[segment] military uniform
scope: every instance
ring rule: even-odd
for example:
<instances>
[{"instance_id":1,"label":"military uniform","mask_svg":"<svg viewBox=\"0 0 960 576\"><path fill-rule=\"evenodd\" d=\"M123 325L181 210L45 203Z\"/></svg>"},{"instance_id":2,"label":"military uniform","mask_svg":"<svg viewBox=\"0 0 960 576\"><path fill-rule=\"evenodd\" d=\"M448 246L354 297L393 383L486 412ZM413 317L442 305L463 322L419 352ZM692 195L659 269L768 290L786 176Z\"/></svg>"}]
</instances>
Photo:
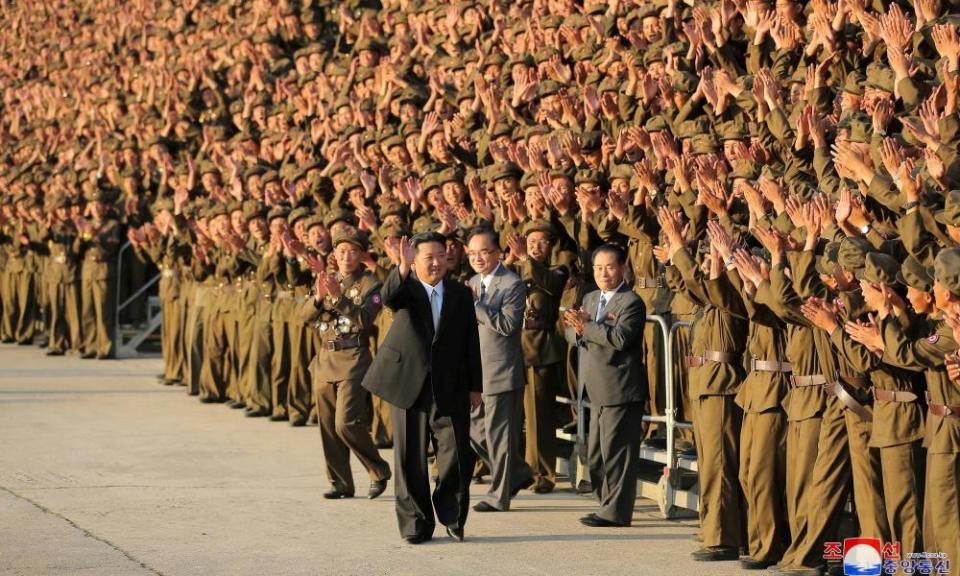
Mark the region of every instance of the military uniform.
<instances>
[{"instance_id":1,"label":"military uniform","mask_svg":"<svg viewBox=\"0 0 960 576\"><path fill-rule=\"evenodd\" d=\"M372 360L368 334L381 307L379 284L371 273L359 270L350 276L339 279L342 292L338 299L327 296L319 300L313 296L302 303L299 311L300 319L319 333L320 345L310 367L318 411L320 432L332 491L328 497L353 496L355 489L349 463L351 450L370 473L371 482L384 482L390 478L390 467L379 455L369 432L369 393L359 385ZM363 248L355 230L349 229L333 241L335 246L341 242L355 243Z\"/></svg>"},{"instance_id":2,"label":"military uniform","mask_svg":"<svg viewBox=\"0 0 960 576\"><path fill-rule=\"evenodd\" d=\"M49 232L50 262L47 273L47 284L49 292L48 303L48 311L50 328L49 337L49 352L53 354L63 353L71 349L80 350L80 298L78 269L80 248L80 238L72 223L64 222L53 227Z\"/></svg>"},{"instance_id":3,"label":"military uniform","mask_svg":"<svg viewBox=\"0 0 960 576\"><path fill-rule=\"evenodd\" d=\"M115 355L116 289L116 255L120 242L120 226L118 220L108 217L101 222L92 221L93 231L82 233L80 245L83 255L81 270L81 301L82 349L84 357L111 358ZM101 191L95 190L87 200L109 202L116 197L109 191Z\"/></svg>"}]
</instances>

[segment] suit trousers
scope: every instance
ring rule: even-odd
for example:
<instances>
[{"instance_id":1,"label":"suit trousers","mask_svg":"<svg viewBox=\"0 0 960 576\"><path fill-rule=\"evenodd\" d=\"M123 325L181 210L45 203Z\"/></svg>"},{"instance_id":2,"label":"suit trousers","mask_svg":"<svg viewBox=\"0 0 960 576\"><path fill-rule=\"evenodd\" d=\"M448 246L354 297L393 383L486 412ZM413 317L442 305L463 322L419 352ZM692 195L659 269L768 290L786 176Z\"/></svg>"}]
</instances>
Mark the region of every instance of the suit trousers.
<instances>
[{"instance_id":1,"label":"suit trousers","mask_svg":"<svg viewBox=\"0 0 960 576\"><path fill-rule=\"evenodd\" d=\"M723 546L737 548L741 545L742 518L741 511L741 492L738 480L739 450L739 439L742 417L742 412L733 395L701 395L697 400L694 416L694 428L697 448L699 473L701 530L704 545L708 547Z\"/></svg>"},{"instance_id":2,"label":"suit trousers","mask_svg":"<svg viewBox=\"0 0 960 576\"><path fill-rule=\"evenodd\" d=\"M960 560L960 453L928 453L926 471L926 492L924 502L924 531L925 539L924 550L931 552L943 552L955 567Z\"/></svg>"},{"instance_id":3,"label":"suit trousers","mask_svg":"<svg viewBox=\"0 0 960 576\"><path fill-rule=\"evenodd\" d=\"M587 461L591 483L600 504L597 516L606 520L626 525L631 524L636 496L639 467L639 447L643 432L641 424L644 411L644 403L636 402L621 405L594 407L590 414Z\"/></svg>"},{"instance_id":4,"label":"suit trousers","mask_svg":"<svg viewBox=\"0 0 960 576\"><path fill-rule=\"evenodd\" d=\"M778 406L765 412L747 412L744 416L740 439L740 481L746 501L747 525L747 550L750 557L757 560L778 561L785 550L788 531L783 490L786 473L786 413Z\"/></svg>"},{"instance_id":5,"label":"suit trousers","mask_svg":"<svg viewBox=\"0 0 960 576\"><path fill-rule=\"evenodd\" d=\"M556 435L557 421L557 406L556 397L560 391L559 370L561 365L557 363L543 366L528 366L526 370L527 380L524 392L524 407L526 438L525 460L533 473L535 481L544 486L552 488L556 483L556 469L557 447Z\"/></svg>"},{"instance_id":6,"label":"suit trousers","mask_svg":"<svg viewBox=\"0 0 960 576\"><path fill-rule=\"evenodd\" d=\"M328 478L335 489L341 493L354 494L355 490L350 463L350 452L354 453L366 469L372 481L390 479L389 465L380 456L369 433L369 394L360 384L360 380L345 380L338 382L316 382L315 392L318 409L318 421Z\"/></svg>"},{"instance_id":7,"label":"suit trousers","mask_svg":"<svg viewBox=\"0 0 960 576\"><path fill-rule=\"evenodd\" d=\"M483 394L483 404L471 414L470 438L472 447L479 457L487 463L491 474L490 487L484 500L492 506L502 511L509 510L512 492L532 479L533 473L520 454L522 425L523 390L515 390L497 394Z\"/></svg>"},{"instance_id":8,"label":"suit trousers","mask_svg":"<svg viewBox=\"0 0 960 576\"><path fill-rule=\"evenodd\" d=\"M428 379L414 406L407 410L392 406L391 419L394 427L395 485L396 509L400 533L404 537L416 534L432 535L436 525L434 513L442 525L453 528L464 528L471 500L469 491L474 459L469 440L469 416L466 412L461 416L447 416L439 414ZM437 480L431 497L427 456L428 445L431 441L437 464Z\"/></svg>"}]
</instances>

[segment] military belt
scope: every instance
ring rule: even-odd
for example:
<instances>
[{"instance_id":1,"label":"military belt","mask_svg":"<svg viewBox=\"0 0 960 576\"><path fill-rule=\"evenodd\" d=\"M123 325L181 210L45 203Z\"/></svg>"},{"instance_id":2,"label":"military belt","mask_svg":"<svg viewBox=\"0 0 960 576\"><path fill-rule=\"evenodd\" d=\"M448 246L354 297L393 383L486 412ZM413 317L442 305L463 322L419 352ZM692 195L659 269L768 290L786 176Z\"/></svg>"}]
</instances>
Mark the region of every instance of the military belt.
<instances>
[{"instance_id":1,"label":"military belt","mask_svg":"<svg viewBox=\"0 0 960 576\"><path fill-rule=\"evenodd\" d=\"M163 278L171 278L176 277L178 271L174 268L164 268L161 273Z\"/></svg>"},{"instance_id":2,"label":"military belt","mask_svg":"<svg viewBox=\"0 0 960 576\"><path fill-rule=\"evenodd\" d=\"M655 278L639 278L635 280L634 285L637 288L643 289L648 288L658 288L662 287L662 283L659 279Z\"/></svg>"},{"instance_id":3,"label":"military belt","mask_svg":"<svg viewBox=\"0 0 960 576\"><path fill-rule=\"evenodd\" d=\"M919 397L912 392L904 391L900 391L882 390L874 388L872 391L875 399L888 402L909 403L916 401Z\"/></svg>"},{"instance_id":4,"label":"military belt","mask_svg":"<svg viewBox=\"0 0 960 576\"><path fill-rule=\"evenodd\" d=\"M792 363L787 362L760 360L755 358L751 358L750 363L750 367L752 371L773 372L782 372L784 373L792 371Z\"/></svg>"},{"instance_id":5,"label":"military belt","mask_svg":"<svg viewBox=\"0 0 960 576\"><path fill-rule=\"evenodd\" d=\"M821 374L816 374L812 375L795 375L791 376L791 387L795 388L800 387L821 386L827 383L827 379Z\"/></svg>"},{"instance_id":6,"label":"military belt","mask_svg":"<svg viewBox=\"0 0 960 576\"><path fill-rule=\"evenodd\" d=\"M340 350L357 348L363 345L363 340L360 334L341 338L334 340L328 340L323 343L323 347L328 351L338 351Z\"/></svg>"},{"instance_id":7,"label":"military belt","mask_svg":"<svg viewBox=\"0 0 960 576\"><path fill-rule=\"evenodd\" d=\"M841 380L849 384L856 385L849 381L866 380L866 378L860 377L845 377L841 376L837 381L828 384L823 387L828 395L834 396L848 408L860 417L864 422L872 422L872 415L864 406L845 389Z\"/></svg>"},{"instance_id":8,"label":"military belt","mask_svg":"<svg viewBox=\"0 0 960 576\"><path fill-rule=\"evenodd\" d=\"M284 291L277 291L277 300L284 300L293 299L295 295L294 291L290 290Z\"/></svg>"},{"instance_id":9,"label":"military belt","mask_svg":"<svg viewBox=\"0 0 960 576\"><path fill-rule=\"evenodd\" d=\"M942 418L960 418L960 405L949 405L937 404L933 402L930 393L926 392L925 394L929 413Z\"/></svg>"},{"instance_id":10,"label":"military belt","mask_svg":"<svg viewBox=\"0 0 960 576\"><path fill-rule=\"evenodd\" d=\"M708 361L720 363L733 363L740 355L728 352L706 350L702 355L688 355L686 358L687 367L693 368L703 366Z\"/></svg>"},{"instance_id":11,"label":"military belt","mask_svg":"<svg viewBox=\"0 0 960 576\"><path fill-rule=\"evenodd\" d=\"M53 259L55 263L61 264L65 264L67 259L66 260L66 255L55 255Z\"/></svg>"}]
</instances>

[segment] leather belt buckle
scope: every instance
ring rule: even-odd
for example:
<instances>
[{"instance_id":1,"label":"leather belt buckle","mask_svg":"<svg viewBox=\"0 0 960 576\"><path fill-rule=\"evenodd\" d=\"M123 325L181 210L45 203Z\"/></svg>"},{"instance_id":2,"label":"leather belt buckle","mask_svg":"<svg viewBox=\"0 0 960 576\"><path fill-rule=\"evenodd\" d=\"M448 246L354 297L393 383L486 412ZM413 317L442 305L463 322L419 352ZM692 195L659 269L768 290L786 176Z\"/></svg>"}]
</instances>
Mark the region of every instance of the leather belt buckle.
<instances>
[{"instance_id":1,"label":"leather belt buckle","mask_svg":"<svg viewBox=\"0 0 960 576\"><path fill-rule=\"evenodd\" d=\"M695 368L703 366L705 361L703 356L692 355L688 355L686 358L686 364L688 368Z\"/></svg>"},{"instance_id":2,"label":"leather belt buckle","mask_svg":"<svg viewBox=\"0 0 960 576\"><path fill-rule=\"evenodd\" d=\"M324 346L327 351L336 351L337 349L336 344L338 343L334 340L329 340L324 343Z\"/></svg>"}]
</instances>

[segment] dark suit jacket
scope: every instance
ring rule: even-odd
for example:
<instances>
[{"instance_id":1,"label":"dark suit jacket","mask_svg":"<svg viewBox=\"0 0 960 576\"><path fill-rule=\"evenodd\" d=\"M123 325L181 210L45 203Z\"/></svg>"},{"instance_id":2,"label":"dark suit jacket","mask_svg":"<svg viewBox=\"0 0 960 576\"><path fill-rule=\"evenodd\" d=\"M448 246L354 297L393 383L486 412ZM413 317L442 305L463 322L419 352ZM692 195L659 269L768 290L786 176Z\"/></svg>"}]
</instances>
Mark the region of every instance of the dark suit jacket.
<instances>
[{"instance_id":1,"label":"dark suit jacket","mask_svg":"<svg viewBox=\"0 0 960 576\"><path fill-rule=\"evenodd\" d=\"M395 266L388 275L381 289L381 297L384 305L394 311L393 323L362 382L363 387L391 404L403 409L409 409L414 405L428 376L432 385L434 398L440 414L449 416L469 414L469 391L482 392L482 373L478 329L471 291L466 286L447 279L443 280L444 292L440 320L435 334L428 295L413 272L404 280Z\"/></svg>"},{"instance_id":2,"label":"dark suit jacket","mask_svg":"<svg viewBox=\"0 0 960 576\"><path fill-rule=\"evenodd\" d=\"M644 303L625 283L607 303L599 322L595 321L601 293L598 289L586 295L582 306L589 316L580 339L580 363L579 372L592 404L602 406L612 406L645 401L648 395L647 388L646 369L643 363L643 332L646 315ZM568 327L567 334L571 342L576 342L575 334Z\"/></svg>"}]
</instances>

